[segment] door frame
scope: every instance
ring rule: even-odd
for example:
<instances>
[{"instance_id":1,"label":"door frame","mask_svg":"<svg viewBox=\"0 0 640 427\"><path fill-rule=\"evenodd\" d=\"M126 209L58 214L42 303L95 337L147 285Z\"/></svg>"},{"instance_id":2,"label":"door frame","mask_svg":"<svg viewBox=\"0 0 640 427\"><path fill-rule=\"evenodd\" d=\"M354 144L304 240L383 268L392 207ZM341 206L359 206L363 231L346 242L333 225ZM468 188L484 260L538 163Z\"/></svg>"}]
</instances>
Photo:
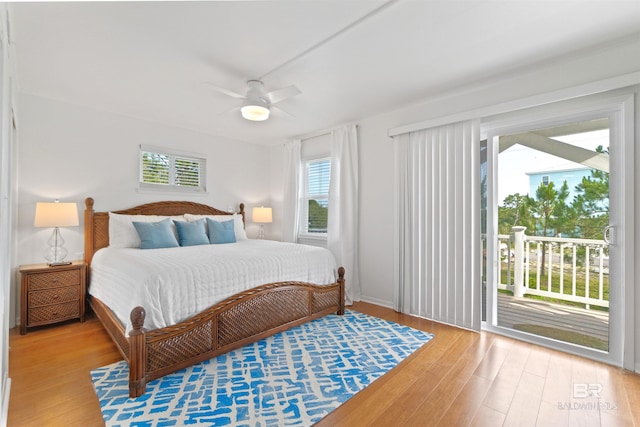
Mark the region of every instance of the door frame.
<instances>
[{"instance_id":1,"label":"door frame","mask_svg":"<svg viewBox=\"0 0 640 427\"><path fill-rule=\"evenodd\" d=\"M625 179L625 176L634 176L634 91L622 89L599 94L570 99L484 118L481 125L482 139L487 139L487 277L486 320L483 324L483 330L496 333L633 370L635 357L634 336L635 321L634 316L635 289L634 284L634 239L626 236L634 236L634 179ZM610 200L610 222L616 229L610 270L614 274L609 283L618 282L621 286L610 286L609 339L609 352L602 351L509 329L497 325L497 282L499 267L497 244L498 202L497 182L498 136L520 132L542 127L549 127L608 116L610 123Z\"/></svg>"}]
</instances>

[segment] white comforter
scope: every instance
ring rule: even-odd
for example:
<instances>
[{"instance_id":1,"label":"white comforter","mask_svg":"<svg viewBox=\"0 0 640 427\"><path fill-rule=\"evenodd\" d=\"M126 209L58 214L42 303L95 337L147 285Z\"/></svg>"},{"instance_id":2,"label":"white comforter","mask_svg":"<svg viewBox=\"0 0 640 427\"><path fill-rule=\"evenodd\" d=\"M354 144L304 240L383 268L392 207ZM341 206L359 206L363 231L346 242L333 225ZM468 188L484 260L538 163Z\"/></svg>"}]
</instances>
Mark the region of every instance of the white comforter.
<instances>
[{"instance_id":1,"label":"white comforter","mask_svg":"<svg viewBox=\"0 0 640 427\"><path fill-rule=\"evenodd\" d=\"M130 312L133 307L140 305L146 309L145 329L149 330L175 324L195 314L236 293L267 283L292 280L321 284L329 284L336 281L336 265L332 254L326 249L304 245L263 240L244 240L229 244L217 244L160 249L106 248L97 251L92 260L89 293L110 307L126 327L127 332L131 331Z\"/></svg>"}]
</instances>

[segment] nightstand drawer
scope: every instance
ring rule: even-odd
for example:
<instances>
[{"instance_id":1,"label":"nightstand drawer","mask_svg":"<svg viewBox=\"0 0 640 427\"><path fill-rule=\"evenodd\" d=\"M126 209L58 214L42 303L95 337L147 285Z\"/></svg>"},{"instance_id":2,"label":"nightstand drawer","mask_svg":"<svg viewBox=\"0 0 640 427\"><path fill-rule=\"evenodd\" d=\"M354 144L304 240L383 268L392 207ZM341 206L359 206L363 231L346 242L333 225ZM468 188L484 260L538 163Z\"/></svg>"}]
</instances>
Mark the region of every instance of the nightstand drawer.
<instances>
[{"instance_id":1,"label":"nightstand drawer","mask_svg":"<svg viewBox=\"0 0 640 427\"><path fill-rule=\"evenodd\" d=\"M57 271L35 274L30 274L28 278L28 291L31 291L65 286L80 285L81 281L81 271L78 269L70 269L72 270Z\"/></svg>"},{"instance_id":2,"label":"nightstand drawer","mask_svg":"<svg viewBox=\"0 0 640 427\"><path fill-rule=\"evenodd\" d=\"M61 288L56 288L39 291L29 292L28 297L28 303L30 308L46 305L55 304L71 301L76 301L79 299L80 291L79 286L69 286Z\"/></svg>"},{"instance_id":3,"label":"nightstand drawer","mask_svg":"<svg viewBox=\"0 0 640 427\"><path fill-rule=\"evenodd\" d=\"M49 266L45 264L36 264L24 265L20 266L21 285L20 334L25 335L29 327L38 326L61 322L75 318L79 318L80 322L84 322L85 316L86 274L87 270L86 264L80 261L75 261L71 263L57 266Z\"/></svg>"},{"instance_id":4,"label":"nightstand drawer","mask_svg":"<svg viewBox=\"0 0 640 427\"><path fill-rule=\"evenodd\" d=\"M74 301L34 308L30 308L28 311L28 322L29 326L32 326L40 324L45 324L62 320L76 318L80 316L80 305L78 300Z\"/></svg>"}]
</instances>

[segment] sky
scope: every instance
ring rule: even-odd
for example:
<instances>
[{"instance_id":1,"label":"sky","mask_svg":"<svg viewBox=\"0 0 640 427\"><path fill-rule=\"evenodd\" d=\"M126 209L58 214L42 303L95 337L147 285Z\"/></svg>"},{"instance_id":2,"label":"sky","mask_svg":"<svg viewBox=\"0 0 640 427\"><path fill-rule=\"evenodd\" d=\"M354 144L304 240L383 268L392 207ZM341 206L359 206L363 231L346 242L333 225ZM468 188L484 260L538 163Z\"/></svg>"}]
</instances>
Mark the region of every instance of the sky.
<instances>
[{"instance_id":1,"label":"sky","mask_svg":"<svg viewBox=\"0 0 640 427\"><path fill-rule=\"evenodd\" d=\"M582 165L517 144L498 155L498 200L500 206L506 196L517 193L524 194L529 193L529 178L525 173L547 170L571 169L581 167ZM595 151L597 146L609 147L609 129L579 134L554 137L554 139Z\"/></svg>"}]
</instances>

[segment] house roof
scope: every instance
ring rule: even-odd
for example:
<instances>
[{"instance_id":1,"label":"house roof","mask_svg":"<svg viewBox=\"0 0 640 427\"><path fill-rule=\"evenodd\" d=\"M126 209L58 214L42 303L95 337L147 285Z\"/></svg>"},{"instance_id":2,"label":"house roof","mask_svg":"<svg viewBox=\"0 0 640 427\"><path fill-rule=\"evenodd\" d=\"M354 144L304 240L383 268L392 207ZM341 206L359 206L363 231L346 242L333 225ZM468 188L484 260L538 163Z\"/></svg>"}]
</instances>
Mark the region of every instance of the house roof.
<instances>
[{"instance_id":1,"label":"house roof","mask_svg":"<svg viewBox=\"0 0 640 427\"><path fill-rule=\"evenodd\" d=\"M552 168L547 168L543 170L539 170L535 171L525 172L526 175L533 176L545 174L565 172L588 171L594 170L592 168L584 167L579 167L569 168L560 166L556 169Z\"/></svg>"}]
</instances>

